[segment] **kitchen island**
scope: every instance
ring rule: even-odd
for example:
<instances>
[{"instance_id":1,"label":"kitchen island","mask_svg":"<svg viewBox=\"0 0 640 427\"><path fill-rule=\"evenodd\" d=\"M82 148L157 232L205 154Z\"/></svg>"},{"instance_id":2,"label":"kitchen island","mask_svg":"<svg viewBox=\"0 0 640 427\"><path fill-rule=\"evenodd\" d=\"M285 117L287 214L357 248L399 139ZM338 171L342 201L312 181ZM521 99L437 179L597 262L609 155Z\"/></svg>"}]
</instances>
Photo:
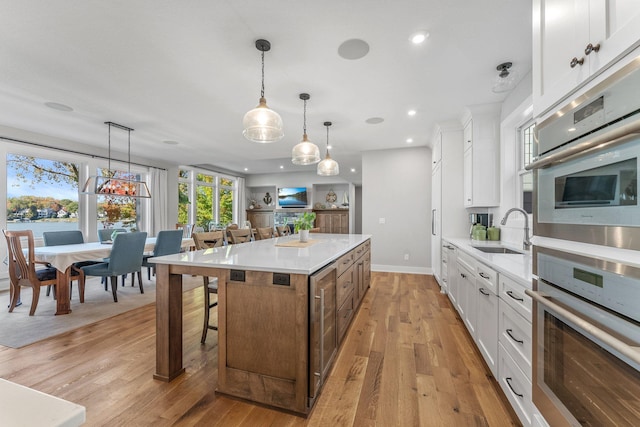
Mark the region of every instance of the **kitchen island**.
<instances>
[{"instance_id":1,"label":"kitchen island","mask_svg":"<svg viewBox=\"0 0 640 427\"><path fill-rule=\"evenodd\" d=\"M218 281L218 383L217 392L284 409L303 415L311 410L340 343L369 285L370 277L370 235L314 234L307 243L299 242L297 235L153 258L156 268L156 379L170 381L184 372L182 364L182 274L216 277Z\"/></svg>"}]
</instances>

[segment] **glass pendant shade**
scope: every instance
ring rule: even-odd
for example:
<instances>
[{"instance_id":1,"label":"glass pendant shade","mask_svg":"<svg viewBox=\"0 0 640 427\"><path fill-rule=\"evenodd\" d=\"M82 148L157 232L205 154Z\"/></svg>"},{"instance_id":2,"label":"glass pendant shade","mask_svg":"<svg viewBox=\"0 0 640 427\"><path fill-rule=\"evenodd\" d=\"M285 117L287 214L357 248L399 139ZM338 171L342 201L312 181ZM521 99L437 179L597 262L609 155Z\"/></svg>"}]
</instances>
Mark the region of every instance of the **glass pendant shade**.
<instances>
[{"instance_id":1,"label":"glass pendant shade","mask_svg":"<svg viewBox=\"0 0 640 427\"><path fill-rule=\"evenodd\" d=\"M243 119L243 134L248 140L259 143L270 143L278 141L283 138L284 134L283 127L283 121L278 113L268 108L265 97L261 97L257 107L247 112Z\"/></svg>"},{"instance_id":2,"label":"glass pendant shade","mask_svg":"<svg viewBox=\"0 0 640 427\"><path fill-rule=\"evenodd\" d=\"M339 174L339 166L337 162L330 157L329 150L329 128L332 124L332 122L328 121L323 123L327 130L327 143L326 154L325 159L318 163L317 170L317 174L321 176L334 176Z\"/></svg>"},{"instance_id":3,"label":"glass pendant shade","mask_svg":"<svg viewBox=\"0 0 640 427\"><path fill-rule=\"evenodd\" d=\"M325 159L318 163L317 170L317 174L321 176L334 176L339 174L339 166L337 162L330 157L328 150Z\"/></svg>"},{"instance_id":4,"label":"glass pendant shade","mask_svg":"<svg viewBox=\"0 0 640 427\"><path fill-rule=\"evenodd\" d=\"M320 160L320 152L318 147L313 142L309 141L306 133L304 133L302 142L298 143L292 150L292 163L298 165L308 165L318 163Z\"/></svg>"}]
</instances>

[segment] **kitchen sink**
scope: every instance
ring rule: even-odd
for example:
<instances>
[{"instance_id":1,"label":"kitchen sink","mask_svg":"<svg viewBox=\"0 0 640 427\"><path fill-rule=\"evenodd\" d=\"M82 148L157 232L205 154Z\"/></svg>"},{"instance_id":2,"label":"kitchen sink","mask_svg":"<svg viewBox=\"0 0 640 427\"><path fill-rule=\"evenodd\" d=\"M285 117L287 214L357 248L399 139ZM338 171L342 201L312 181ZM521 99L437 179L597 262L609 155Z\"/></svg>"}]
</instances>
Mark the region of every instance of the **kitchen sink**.
<instances>
[{"instance_id":1,"label":"kitchen sink","mask_svg":"<svg viewBox=\"0 0 640 427\"><path fill-rule=\"evenodd\" d=\"M517 254L521 255L524 253L522 252L510 249L505 247L495 246L472 246L476 249L483 252L488 253L512 254Z\"/></svg>"}]
</instances>

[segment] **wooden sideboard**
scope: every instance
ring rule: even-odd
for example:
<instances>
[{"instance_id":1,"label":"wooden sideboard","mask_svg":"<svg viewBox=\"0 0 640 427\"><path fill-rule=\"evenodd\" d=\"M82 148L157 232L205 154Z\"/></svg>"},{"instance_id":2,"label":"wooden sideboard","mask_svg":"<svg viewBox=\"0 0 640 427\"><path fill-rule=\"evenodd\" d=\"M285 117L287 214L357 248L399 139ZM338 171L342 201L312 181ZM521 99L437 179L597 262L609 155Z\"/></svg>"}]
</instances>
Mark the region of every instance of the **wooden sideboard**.
<instances>
[{"instance_id":1,"label":"wooden sideboard","mask_svg":"<svg viewBox=\"0 0 640 427\"><path fill-rule=\"evenodd\" d=\"M252 227L257 228L271 227L272 229L274 226L274 214L273 210L269 209L246 209L247 220L251 222Z\"/></svg>"},{"instance_id":2,"label":"wooden sideboard","mask_svg":"<svg viewBox=\"0 0 640 427\"><path fill-rule=\"evenodd\" d=\"M321 233L344 234L349 234L349 209L315 209L312 211L316 213L316 220L315 225L319 228Z\"/></svg>"}]
</instances>

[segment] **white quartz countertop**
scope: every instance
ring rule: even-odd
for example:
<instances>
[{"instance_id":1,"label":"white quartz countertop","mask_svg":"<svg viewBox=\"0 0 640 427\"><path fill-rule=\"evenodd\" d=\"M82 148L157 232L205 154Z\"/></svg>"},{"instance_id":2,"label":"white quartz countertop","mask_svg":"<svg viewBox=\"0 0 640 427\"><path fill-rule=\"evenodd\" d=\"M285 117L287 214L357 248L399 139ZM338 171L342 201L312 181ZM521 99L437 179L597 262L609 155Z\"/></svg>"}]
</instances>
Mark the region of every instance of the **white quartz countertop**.
<instances>
[{"instance_id":1,"label":"white quartz countertop","mask_svg":"<svg viewBox=\"0 0 640 427\"><path fill-rule=\"evenodd\" d=\"M73 427L82 425L86 419L85 407L0 378L0 426L22 426Z\"/></svg>"},{"instance_id":2,"label":"white quartz countertop","mask_svg":"<svg viewBox=\"0 0 640 427\"><path fill-rule=\"evenodd\" d=\"M205 267L299 274L312 274L365 241L372 235L348 234L333 234L311 233L308 241L314 243L305 248L276 246L279 244L299 240L299 235L294 235L202 250L151 258L151 262L162 264L183 265Z\"/></svg>"},{"instance_id":3,"label":"white quartz countertop","mask_svg":"<svg viewBox=\"0 0 640 427\"><path fill-rule=\"evenodd\" d=\"M459 249L502 274L507 276L529 289L532 287L532 256L530 251L523 251L521 247L518 247L498 241L484 241L472 240L468 238L449 238L447 237L443 239L454 245ZM484 246L499 246L522 252L522 254L485 253L475 248Z\"/></svg>"}]
</instances>

